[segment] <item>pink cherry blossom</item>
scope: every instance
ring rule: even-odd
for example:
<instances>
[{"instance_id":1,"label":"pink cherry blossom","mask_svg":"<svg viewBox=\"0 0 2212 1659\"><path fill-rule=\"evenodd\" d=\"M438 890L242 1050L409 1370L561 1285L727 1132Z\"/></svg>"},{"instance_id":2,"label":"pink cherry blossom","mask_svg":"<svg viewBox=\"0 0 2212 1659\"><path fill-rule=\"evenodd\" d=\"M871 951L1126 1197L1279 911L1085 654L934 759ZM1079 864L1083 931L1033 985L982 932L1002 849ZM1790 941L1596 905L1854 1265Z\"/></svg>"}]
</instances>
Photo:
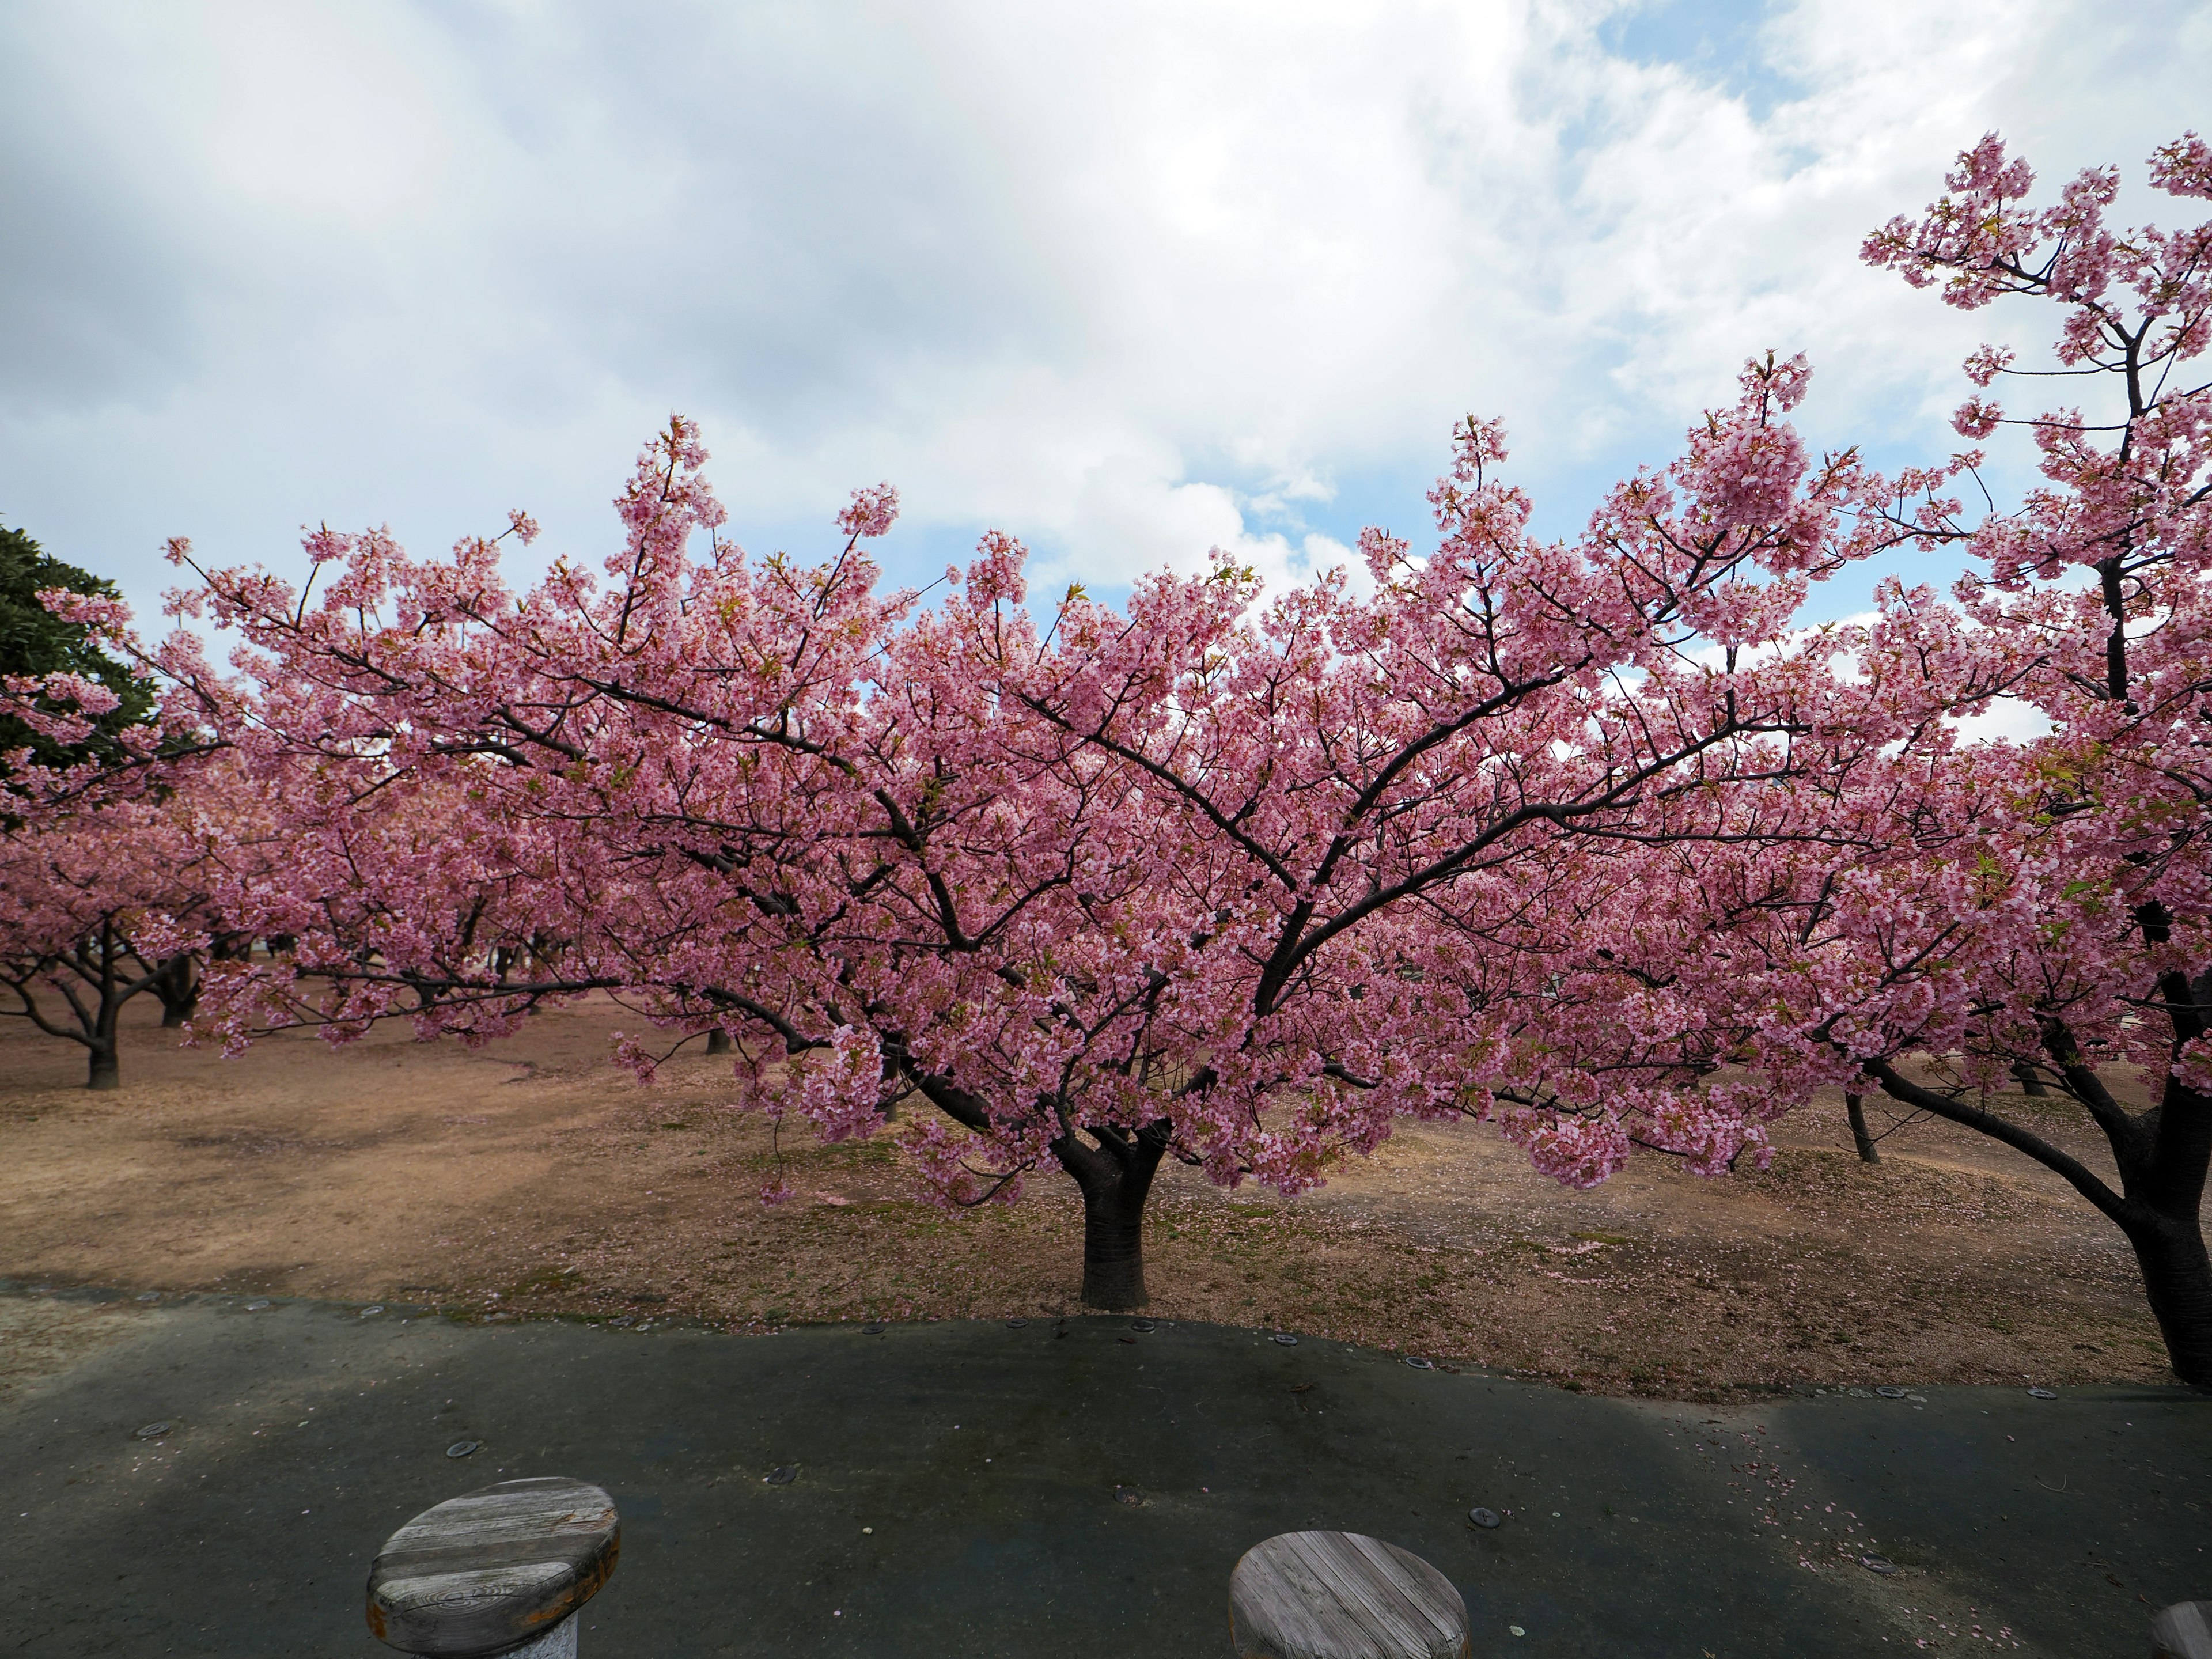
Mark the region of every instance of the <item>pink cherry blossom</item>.
<instances>
[{"instance_id":1,"label":"pink cherry blossom","mask_svg":"<svg viewBox=\"0 0 2212 1659\"><path fill-rule=\"evenodd\" d=\"M898 514L898 494L888 483L872 489L854 490L851 501L837 516L837 526L856 540L880 538L888 532Z\"/></svg>"}]
</instances>

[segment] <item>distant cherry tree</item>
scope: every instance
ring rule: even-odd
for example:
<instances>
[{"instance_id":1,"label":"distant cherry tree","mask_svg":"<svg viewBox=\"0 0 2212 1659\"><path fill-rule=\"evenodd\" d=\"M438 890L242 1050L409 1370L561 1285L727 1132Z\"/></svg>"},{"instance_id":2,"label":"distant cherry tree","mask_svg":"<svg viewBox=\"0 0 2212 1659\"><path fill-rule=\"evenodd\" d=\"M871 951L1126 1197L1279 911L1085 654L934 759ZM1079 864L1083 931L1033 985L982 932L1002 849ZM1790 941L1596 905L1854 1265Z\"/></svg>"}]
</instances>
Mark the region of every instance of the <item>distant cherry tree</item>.
<instances>
[{"instance_id":1,"label":"distant cherry tree","mask_svg":"<svg viewBox=\"0 0 2212 1659\"><path fill-rule=\"evenodd\" d=\"M88 1087L100 1091L119 1086L118 1031L123 1009L135 996L162 994L189 971L205 939L204 923L212 875L188 805L173 799L162 804L120 803L50 815L33 810L14 830L0 836L0 1016L18 1017L47 1035L74 1042L87 1050Z\"/></svg>"}]
</instances>

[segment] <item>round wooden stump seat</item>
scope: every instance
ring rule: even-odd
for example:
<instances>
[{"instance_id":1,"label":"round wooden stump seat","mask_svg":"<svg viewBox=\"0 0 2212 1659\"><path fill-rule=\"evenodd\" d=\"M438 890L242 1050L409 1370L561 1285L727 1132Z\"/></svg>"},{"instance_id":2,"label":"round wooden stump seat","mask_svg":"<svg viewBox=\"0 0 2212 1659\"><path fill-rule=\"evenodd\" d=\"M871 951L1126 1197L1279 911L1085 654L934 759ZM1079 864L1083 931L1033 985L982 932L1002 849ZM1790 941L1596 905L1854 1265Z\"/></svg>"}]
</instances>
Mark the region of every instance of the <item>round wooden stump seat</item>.
<instances>
[{"instance_id":1,"label":"round wooden stump seat","mask_svg":"<svg viewBox=\"0 0 2212 1659\"><path fill-rule=\"evenodd\" d=\"M387 1540L372 1565L368 1587L368 1621L372 1632L392 1647L438 1659L461 1659L503 1653L547 1637L600 1589L616 1566L620 1525L611 1496L597 1486L564 1478L549 1477L504 1481L439 1504L402 1527Z\"/></svg>"},{"instance_id":2,"label":"round wooden stump seat","mask_svg":"<svg viewBox=\"0 0 2212 1659\"><path fill-rule=\"evenodd\" d=\"M2212 1601L2179 1603L2158 1612L2152 1623L2153 1659L2212 1659Z\"/></svg>"},{"instance_id":3,"label":"round wooden stump seat","mask_svg":"<svg viewBox=\"0 0 2212 1659\"><path fill-rule=\"evenodd\" d=\"M1232 1571L1230 1589L1232 1642L1239 1659L1471 1659L1471 1634L1464 1601L1443 1574L1410 1552L1372 1537L1340 1532L1307 1531L1275 1535L1249 1550Z\"/></svg>"}]
</instances>

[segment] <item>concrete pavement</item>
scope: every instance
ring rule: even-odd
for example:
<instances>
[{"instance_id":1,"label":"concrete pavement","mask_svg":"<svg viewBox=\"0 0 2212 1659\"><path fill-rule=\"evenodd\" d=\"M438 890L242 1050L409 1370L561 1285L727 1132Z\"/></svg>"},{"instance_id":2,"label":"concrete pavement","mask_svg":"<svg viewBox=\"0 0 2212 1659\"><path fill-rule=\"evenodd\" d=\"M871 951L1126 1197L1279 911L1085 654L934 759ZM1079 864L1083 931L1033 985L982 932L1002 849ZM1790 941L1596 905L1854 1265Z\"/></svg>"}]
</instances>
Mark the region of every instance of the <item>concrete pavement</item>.
<instances>
[{"instance_id":1,"label":"concrete pavement","mask_svg":"<svg viewBox=\"0 0 2212 1659\"><path fill-rule=\"evenodd\" d=\"M607 1486L623 1516L621 1567L586 1613L580 1659L723 1655L1218 1656L1227 1652L1226 1580L1241 1551L1272 1533L1313 1526L1371 1533L1417 1552L1451 1577L1468 1601L1479 1655L1838 1656L1930 1650L2141 1656L2154 1608L2212 1591L2212 1396L2185 1389L2070 1390L2051 1401L2014 1389L1916 1389L1909 1398L1779 1396L1745 1409L1594 1398L1494 1377L1413 1368L1387 1354L1247 1330L1115 1319L798 1329L769 1337L561 1323L464 1324L410 1309L174 1297L118 1319L111 1338L0 1405L0 1653L34 1659L91 1655L374 1656L361 1608L368 1561L389 1531L435 1500L503 1478L562 1473ZM1468 1524L1475 1504L1504 1514L1494 1530Z\"/></svg>"}]
</instances>

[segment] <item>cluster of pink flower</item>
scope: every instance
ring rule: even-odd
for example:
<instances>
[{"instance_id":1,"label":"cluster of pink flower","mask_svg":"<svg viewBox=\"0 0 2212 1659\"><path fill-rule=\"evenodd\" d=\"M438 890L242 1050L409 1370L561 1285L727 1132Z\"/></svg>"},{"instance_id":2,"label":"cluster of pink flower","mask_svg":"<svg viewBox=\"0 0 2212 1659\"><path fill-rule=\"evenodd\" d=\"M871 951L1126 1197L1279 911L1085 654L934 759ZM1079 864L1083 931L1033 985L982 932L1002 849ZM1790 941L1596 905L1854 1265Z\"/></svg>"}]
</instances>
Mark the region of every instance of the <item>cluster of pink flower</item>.
<instances>
[{"instance_id":1,"label":"cluster of pink flower","mask_svg":"<svg viewBox=\"0 0 2212 1659\"><path fill-rule=\"evenodd\" d=\"M1711 1174L1769 1157L1765 1124L1824 1085L1871 1088L1998 1135L2066 1174L2134 1238L2184 1374L2212 1378L2212 1285L2195 1216L2212 1134L2205 738L2212 675L2212 397L2189 380L2212 313L2212 232L2108 229L2113 174L2086 173L2048 212L2022 206L2033 177L1992 137L1964 158L1941 203L1870 238L1866 255L1969 309L2009 293L2057 304L2060 364L2122 389L2106 425L2064 410L2029 421L2045 480L2016 510L1971 521L1950 491L1981 457L1882 478L1850 453L1814 459L1785 419L1809 379L1802 359L1759 359L1673 461L1619 484L1572 541L1535 538L1497 425L1469 421L1435 492L1435 546L1365 534L1366 582L1336 573L1273 595L1224 557L1205 576L1148 575L1119 611L1073 590L1042 619L1027 603L1021 545L994 533L934 606L880 588L866 549L896 517L890 487L855 492L830 562L750 557L723 537L697 430L679 417L645 453L617 504L627 536L599 575L561 563L526 593L507 588L490 540L416 562L382 535L316 534L303 586L258 570L203 570L179 605L244 641L227 677L183 634L145 659L166 686L173 760L149 756L141 778L219 767L227 808L206 916L281 951L210 970L207 1022L231 1037L306 1018L342 1036L391 1014L480 1040L548 999L613 989L670 1034L734 1036L745 1102L844 1138L905 1118L918 1165L950 1203L1011 1195L1026 1171L1056 1164L1085 1194L1087 1292L1109 1306L1143 1297L1137 1222L1163 1157L1295 1193L1385 1139L1398 1115L1490 1118L1562 1182L1595 1183L1643 1146ZM1895 546L1950 549L1972 568L1951 599L1890 582L1871 627L1805 629L1797 619L1813 583ZM2079 1102L2113 1139L2118 1190L1987 1103L2022 1069ZM2003 696L2040 712L2047 737L1964 744L1955 722ZM2193 136L2159 153L2153 181L2180 196L2212 191L2212 157ZM2160 1103L2130 1113L2109 1091L2122 1066L2146 1067ZM49 830L85 812L85 781L58 777ZM1978 439L2008 422L1978 396L1958 419ZM1977 386L2014 371L1994 346L1968 360Z\"/></svg>"}]
</instances>

